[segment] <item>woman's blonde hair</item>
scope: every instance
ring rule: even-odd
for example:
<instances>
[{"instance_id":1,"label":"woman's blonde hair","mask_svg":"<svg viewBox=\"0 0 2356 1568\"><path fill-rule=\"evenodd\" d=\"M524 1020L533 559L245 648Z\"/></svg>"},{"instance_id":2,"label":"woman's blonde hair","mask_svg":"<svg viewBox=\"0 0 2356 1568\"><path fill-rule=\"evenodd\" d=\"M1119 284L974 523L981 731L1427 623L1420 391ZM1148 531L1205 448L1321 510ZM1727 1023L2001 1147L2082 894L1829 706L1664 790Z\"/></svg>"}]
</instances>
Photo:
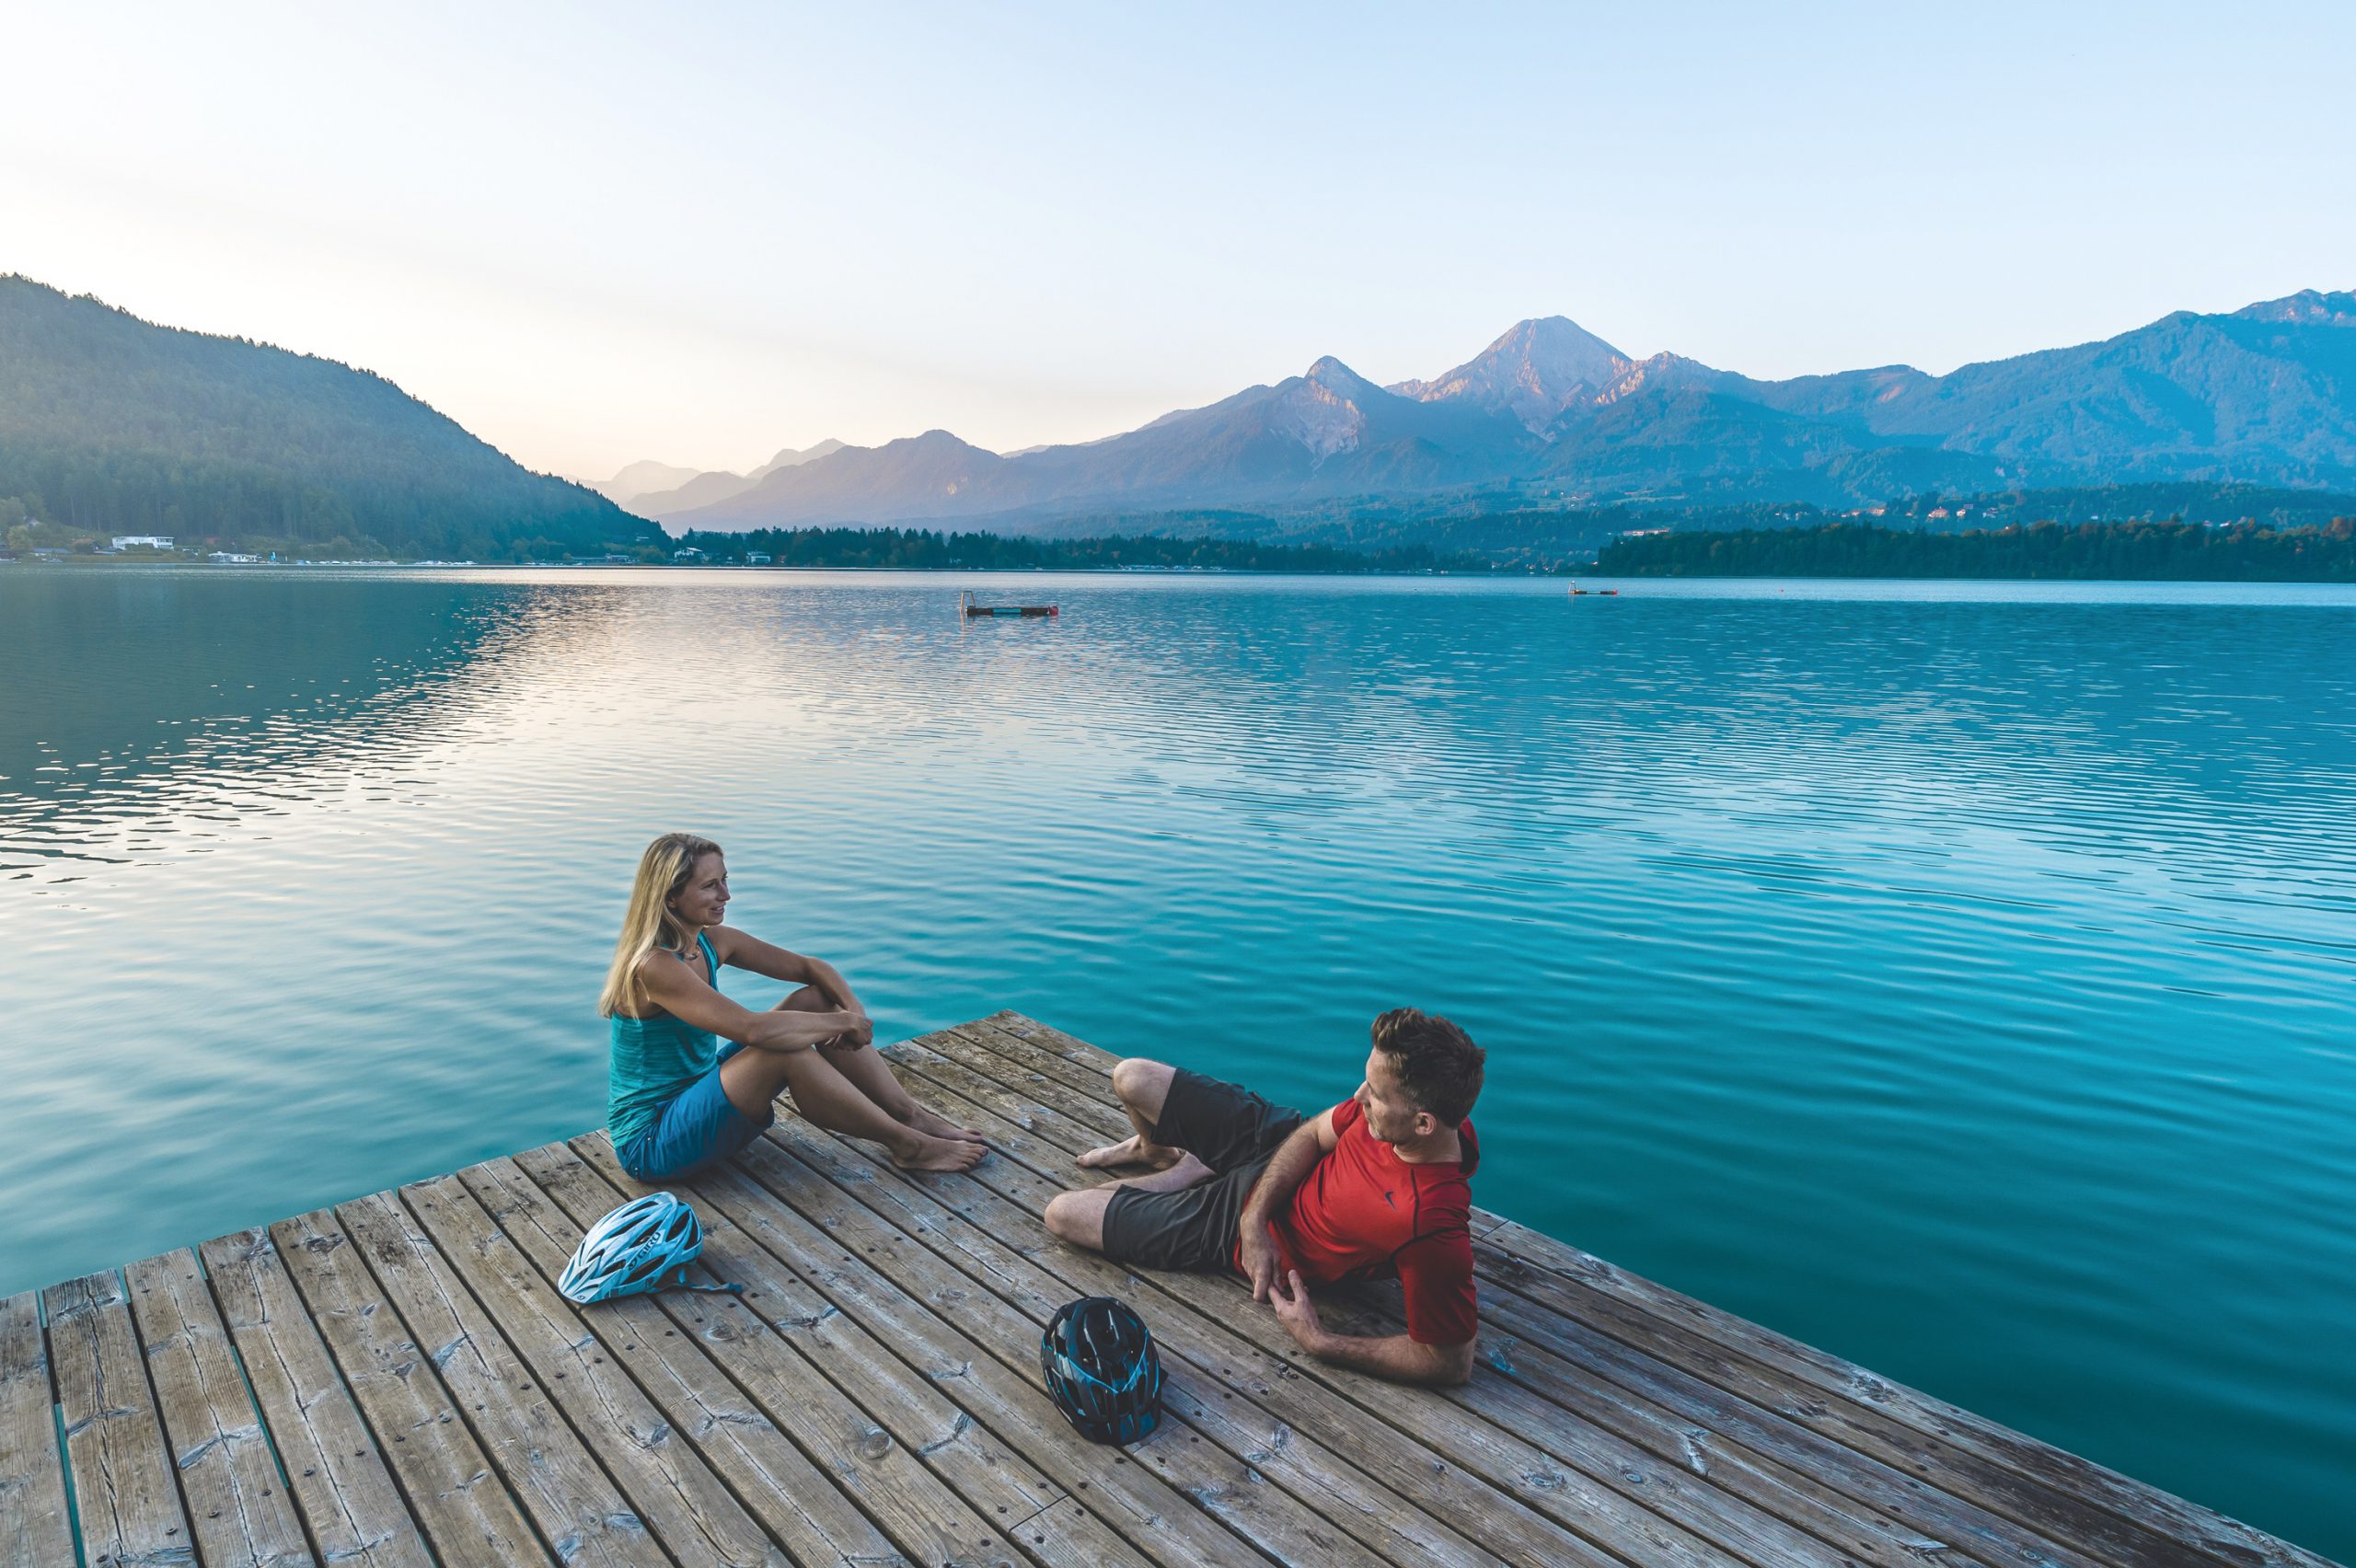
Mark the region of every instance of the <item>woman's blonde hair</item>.
<instances>
[{"instance_id":1,"label":"woman's blonde hair","mask_svg":"<svg viewBox=\"0 0 2356 1568\"><path fill-rule=\"evenodd\" d=\"M641 1009L648 998L637 974L641 962L659 946L683 951L690 940L690 930L669 907L669 901L685 887L701 857L722 854L718 844L695 835L676 833L660 836L648 846L640 861L614 957L599 999L600 1016L613 1016L624 1004Z\"/></svg>"}]
</instances>

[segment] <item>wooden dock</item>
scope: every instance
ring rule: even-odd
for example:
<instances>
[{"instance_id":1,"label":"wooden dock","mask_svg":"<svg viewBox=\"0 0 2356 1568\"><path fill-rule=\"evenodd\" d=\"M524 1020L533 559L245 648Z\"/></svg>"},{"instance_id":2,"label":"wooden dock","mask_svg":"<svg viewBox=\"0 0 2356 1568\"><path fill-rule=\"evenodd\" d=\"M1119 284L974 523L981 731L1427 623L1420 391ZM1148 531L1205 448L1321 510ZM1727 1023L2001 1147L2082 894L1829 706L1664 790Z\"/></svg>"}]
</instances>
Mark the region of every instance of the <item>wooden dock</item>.
<instances>
[{"instance_id":1,"label":"wooden dock","mask_svg":"<svg viewBox=\"0 0 2356 1568\"><path fill-rule=\"evenodd\" d=\"M1002 1013L887 1050L916 1094L988 1134L998 1152L969 1176L910 1176L788 1115L724 1173L676 1187L704 1219L710 1275L744 1285L743 1297L673 1293L576 1310L552 1286L583 1226L637 1191L597 1133L7 1299L0 1308L0 1564L87 1568L158 1564L947 1563L1667 1564L1691 1568L1830 1562L1861 1568L2328 1568L2322 1558L1638 1278L1553 1239L1476 1210L1483 1330L1480 1370L1464 1389L1407 1391L1306 1360L1235 1279L1136 1274L1050 1240L1038 1216L1054 1193L1094 1179L1071 1156L1128 1130L1108 1089L1113 1056L1017 1014ZM1057 1306L1082 1293L1124 1296L1152 1325L1170 1373L1167 1419L1126 1451L1080 1440L1042 1392L1037 1337ZM1366 1331L1400 1322L1395 1285L1326 1304L1328 1322Z\"/></svg>"}]
</instances>

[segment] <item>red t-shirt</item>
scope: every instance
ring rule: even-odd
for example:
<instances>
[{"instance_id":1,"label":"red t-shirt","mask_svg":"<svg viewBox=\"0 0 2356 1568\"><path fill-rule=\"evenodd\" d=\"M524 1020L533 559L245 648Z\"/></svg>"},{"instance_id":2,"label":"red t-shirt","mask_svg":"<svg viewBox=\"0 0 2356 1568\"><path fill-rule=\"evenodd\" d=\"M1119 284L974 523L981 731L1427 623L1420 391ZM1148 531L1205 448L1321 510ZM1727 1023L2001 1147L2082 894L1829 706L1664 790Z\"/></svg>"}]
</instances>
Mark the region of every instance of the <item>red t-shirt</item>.
<instances>
[{"instance_id":1,"label":"red t-shirt","mask_svg":"<svg viewBox=\"0 0 2356 1568\"><path fill-rule=\"evenodd\" d=\"M1287 1214L1270 1224L1271 1234L1286 1268L1297 1269L1309 1286L1397 1275L1403 1288L1408 1335L1418 1343L1450 1346L1471 1341L1477 1333L1477 1312L1469 1227L1469 1181L1478 1160L1477 1141L1470 1120L1461 1126L1461 1162L1408 1163L1368 1131L1355 1098L1334 1107L1330 1117L1338 1141L1300 1182Z\"/></svg>"}]
</instances>

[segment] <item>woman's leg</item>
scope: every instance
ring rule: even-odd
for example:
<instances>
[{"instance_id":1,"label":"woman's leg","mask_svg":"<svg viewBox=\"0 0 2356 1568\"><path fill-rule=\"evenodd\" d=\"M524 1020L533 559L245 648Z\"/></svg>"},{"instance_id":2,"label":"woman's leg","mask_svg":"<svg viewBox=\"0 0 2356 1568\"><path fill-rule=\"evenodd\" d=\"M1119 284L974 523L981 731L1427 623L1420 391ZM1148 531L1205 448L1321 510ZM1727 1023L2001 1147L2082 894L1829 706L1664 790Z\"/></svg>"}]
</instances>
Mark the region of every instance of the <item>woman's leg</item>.
<instances>
[{"instance_id":1,"label":"woman's leg","mask_svg":"<svg viewBox=\"0 0 2356 1568\"><path fill-rule=\"evenodd\" d=\"M983 1136L974 1129L963 1127L916 1101L871 1045L849 1046L827 1042L818 1048L837 1071L894 1119L930 1136L980 1143ZM784 999L776 1010L831 1010L832 1001L814 986L803 986Z\"/></svg>"},{"instance_id":2,"label":"woman's leg","mask_svg":"<svg viewBox=\"0 0 2356 1568\"><path fill-rule=\"evenodd\" d=\"M969 1170L987 1152L981 1144L936 1136L894 1118L837 1068L826 1054L814 1049L781 1052L751 1047L735 1052L720 1066L722 1087L735 1108L756 1120L768 1115L779 1091L790 1089L798 1113L816 1127L884 1144L895 1166L917 1170Z\"/></svg>"}]
</instances>

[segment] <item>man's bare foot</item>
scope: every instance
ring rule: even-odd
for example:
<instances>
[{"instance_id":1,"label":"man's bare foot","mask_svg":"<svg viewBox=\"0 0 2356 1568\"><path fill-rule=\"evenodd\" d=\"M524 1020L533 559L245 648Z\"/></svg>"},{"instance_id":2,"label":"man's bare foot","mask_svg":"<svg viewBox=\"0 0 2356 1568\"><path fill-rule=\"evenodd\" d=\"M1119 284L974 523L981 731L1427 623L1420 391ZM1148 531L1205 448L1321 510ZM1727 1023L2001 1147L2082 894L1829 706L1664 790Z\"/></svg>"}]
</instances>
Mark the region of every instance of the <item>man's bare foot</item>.
<instances>
[{"instance_id":1,"label":"man's bare foot","mask_svg":"<svg viewBox=\"0 0 2356 1568\"><path fill-rule=\"evenodd\" d=\"M1084 1152L1075 1158L1080 1167L1092 1169L1140 1164L1156 1170L1171 1169L1183 1158L1184 1151L1147 1142L1140 1135L1135 1135L1122 1142Z\"/></svg>"},{"instance_id":2,"label":"man's bare foot","mask_svg":"<svg viewBox=\"0 0 2356 1568\"><path fill-rule=\"evenodd\" d=\"M934 1136L912 1131L907 1147L894 1147L889 1153L894 1165L905 1170L960 1172L972 1169L987 1151L984 1144Z\"/></svg>"},{"instance_id":3,"label":"man's bare foot","mask_svg":"<svg viewBox=\"0 0 2356 1568\"><path fill-rule=\"evenodd\" d=\"M907 1116L902 1119L905 1124L920 1133L935 1138L977 1144L984 1142L984 1134L975 1129L961 1126L920 1104L915 1104Z\"/></svg>"}]
</instances>

